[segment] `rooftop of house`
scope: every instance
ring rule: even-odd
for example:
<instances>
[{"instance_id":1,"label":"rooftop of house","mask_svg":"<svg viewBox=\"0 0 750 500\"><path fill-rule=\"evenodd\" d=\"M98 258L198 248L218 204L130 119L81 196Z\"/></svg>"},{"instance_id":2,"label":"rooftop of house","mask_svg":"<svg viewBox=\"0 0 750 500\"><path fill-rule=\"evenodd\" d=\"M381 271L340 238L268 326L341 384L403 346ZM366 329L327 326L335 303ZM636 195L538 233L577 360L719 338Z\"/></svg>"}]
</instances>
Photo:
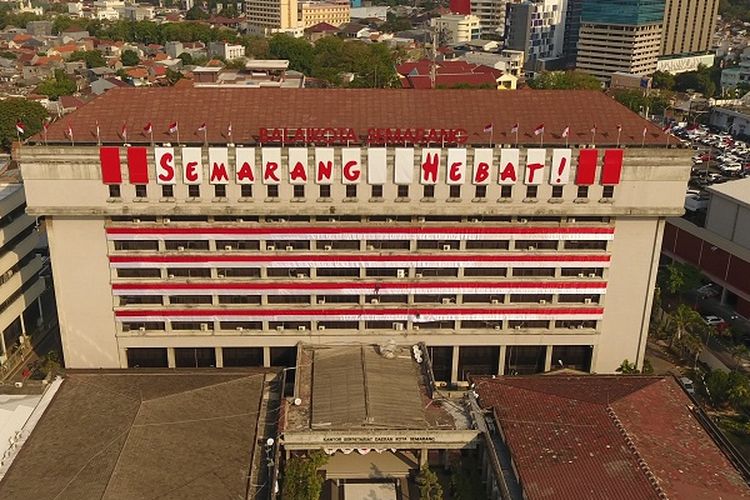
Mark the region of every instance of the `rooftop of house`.
<instances>
[{"instance_id":1,"label":"rooftop of house","mask_svg":"<svg viewBox=\"0 0 750 500\"><path fill-rule=\"evenodd\" d=\"M598 146L616 145L619 124L622 128L619 143L626 146L666 146L667 137L661 129L600 92L575 90L555 91L502 92L495 90L424 90L416 93L412 90L390 89L284 89L182 88L113 89L51 125L48 134L49 143L69 143L65 133L69 124L75 130L93 130L97 120L101 125L101 138L104 143L120 143L119 130L124 122L133 130L141 130L146 123L153 122L155 141L171 142L172 138L167 132L168 124L176 121L186 130L194 129L205 122L208 129L208 141L224 142L221 132L229 121L233 123L236 141L256 142L259 128L342 127L364 133L371 128L459 128L466 131L468 144L486 144L488 139L484 129L489 124L493 125L495 142L508 144L516 140L511 130L517 122L519 144L539 144L539 138L533 131L542 123L546 128L545 145L566 144L562 131L570 126L570 144L589 143L591 126L596 123ZM149 143L149 136L130 138L132 143Z\"/></svg>"},{"instance_id":2,"label":"rooftop of house","mask_svg":"<svg viewBox=\"0 0 750 500\"><path fill-rule=\"evenodd\" d=\"M262 370L224 370L220 371L128 371L69 374L0 483L3 498L158 498L202 499L213 497L219 492L226 498L245 498L265 374Z\"/></svg>"},{"instance_id":3,"label":"rooftop of house","mask_svg":"<svg viewBox=\"0 0 750 500\"><path fill-rule=\"evenodd\" d=\"M526 499L577 500L583 498L605 498L612 500L639 498L732 499L750 498L750 488L695 417L690 399L674 378L649 376L533 376L529 377L473 378L482 407L492 410L509 450Z\"/></svg>"}]
</instances>

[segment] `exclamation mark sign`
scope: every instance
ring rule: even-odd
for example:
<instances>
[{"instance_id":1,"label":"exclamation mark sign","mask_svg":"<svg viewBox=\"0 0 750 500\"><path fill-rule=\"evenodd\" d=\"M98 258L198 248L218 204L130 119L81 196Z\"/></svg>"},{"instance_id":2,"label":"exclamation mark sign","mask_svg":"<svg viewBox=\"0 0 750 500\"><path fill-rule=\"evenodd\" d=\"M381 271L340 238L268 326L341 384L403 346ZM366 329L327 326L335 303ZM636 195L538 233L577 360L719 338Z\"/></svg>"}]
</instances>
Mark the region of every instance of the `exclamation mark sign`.
<instances>
[{"instance_id":1,"label":"exclamation mark sign","mask_svg":"<svg viewBox=\"0 0 750 500\"><path fill-rule=\"evenodd\" d=\"M556 184L560 184L562 180L562 175L565 170L567 163L567 157L563 156L561 159L557 172L557 175Z\"/></svg>"}]
</instances>

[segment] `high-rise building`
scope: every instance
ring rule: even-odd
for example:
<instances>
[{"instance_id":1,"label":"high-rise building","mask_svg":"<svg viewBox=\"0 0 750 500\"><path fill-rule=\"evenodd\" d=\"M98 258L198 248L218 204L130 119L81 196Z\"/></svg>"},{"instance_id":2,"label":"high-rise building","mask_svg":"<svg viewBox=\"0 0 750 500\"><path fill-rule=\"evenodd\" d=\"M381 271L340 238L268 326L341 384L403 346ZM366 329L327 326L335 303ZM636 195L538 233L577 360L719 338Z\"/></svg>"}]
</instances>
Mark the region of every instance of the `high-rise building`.
<instances>
[{"instance_id":1,"label":"high-rise building","mask_svg":"<svg viewBox=\"0 0 750 500\"><path fill-rule=\"evenodd\" d=\"M451 44L468 42L468 41L480 38L480 25L479 18L473 15L449 14L436 17L431 19L431 25L438 33L441 43Z\"/></svg>"},{"instance_id":2,"label":"high-rise building","mask_svg":"<svg viewBox=\"0 0 750 500\"><path fill-rule=\"evenodd\" d=\"M608 81L612 73L619 72L640 75L648 75L656 71L657 59L661 52L662 25L664 13L664 0L584 0L582 11L576 58L576 69L589 73L604 81Z\"/></svg>"},{"instance_id":3,"label":"high-rise building","mask_svg":"<svg viewBox=\"0 0 750 500\"><path fill-rule=\"evenodd\" d=\"M580 27L581 15L584 0L567 0L566 7L565 22L563 38L563 50L564 66L567 68L574 68L575 64Z\"/></svg>"},{"instance_id":4,"label":"high-rise building","mask_svg":"<svg viewBox=\"0 0 750 500\"><path fill-rule=\"evenodd\" d=\"M565 0L543 0L531 1L527 0L520 3L507 3L505 38L505 48L525 52L525 70L530 71L538 71L548 69L548 64L562 57L565 23Z\"/></svg>"},{"instance_id":5,"label":"high-rise building","mask_svg":"<svg viewBox=\"0 0 750 500\"><path fill-rule=\"evenodd\" d=\"M45 280L41 275L45 266L42 257L36 252L40 240L36 217L25 214L26 202L18 170L7 170L0 177L0 366L4 363L10 354L20 346L45 318L45 314L42 302L46 287Z\"/></svg>"},{"instance_id":6,"label":"high-rise building","mask_svg":"<svg viewBox=\"0 0 750 500\"><path fill-rule=\"evenodd\" d=\"M481 37L489 37L502 38L504 35L505 25L506 5L510 0L470 0L470 13L476 16L480 19Z\"/></svg>"},{"instance_id":7,"label":"high-rise building","mask_svg":"<svg viewBox=\"0 0 750 500\"><path fill-rule=\"evenodd\" d=\"M305 1L299 5L299 23L301 28L306 29L320 23L325 23L337 27L350 21L351 7L348 0L333 0L329 1L315 1L311 2Z\"/></svg>"},{"instance_id":8,"label":"high-rise building","mask_svg":"<svg viewBox=\"0 0 750 500\"><path fill-rule=\"evenodd\" d=\"M292 30L298 28L298 0L244 0L244 11L249 31L254 34L265 35L276 32Z\"/></svg>"},{"instance_id":9,"label":"high-rise building","mask_svg":"<svg viewBox=\"0 0 750 500\"><path fill-rule=\"evenodd\" d=\"M613 373L625 359L642 365L665 216L682 215L691 150L667 148L663 131L598 91L498 92L494 90L264 89L115 89L51 125L44 141L37 137L22 148L20 156L29 214L46 216L66 364L72 368L147 366L229 366L233 363L293 364L297 344L427 344L437 379L451 382L468 374L525 373L549 370L553 360L588 372ZM127 146L120 135L123 122L130 129ZM70 126L76 135L74 146L65 132ZM101 146L92 132L99 122Z\"/></svg>"},{"instance_id":10,"label":"high-rise building","mask_svg":"<svg viewBox=\"0 0 750 500\"><path fill-rule=\"evenodd\" d=\"M671 55L684 53L705 52L710 48L712 36L716 22L719 4L719 0L694 0L690 1L674 0L665 0L665 5L662 44L662 55Z\"/></svg>"}]
</instances>

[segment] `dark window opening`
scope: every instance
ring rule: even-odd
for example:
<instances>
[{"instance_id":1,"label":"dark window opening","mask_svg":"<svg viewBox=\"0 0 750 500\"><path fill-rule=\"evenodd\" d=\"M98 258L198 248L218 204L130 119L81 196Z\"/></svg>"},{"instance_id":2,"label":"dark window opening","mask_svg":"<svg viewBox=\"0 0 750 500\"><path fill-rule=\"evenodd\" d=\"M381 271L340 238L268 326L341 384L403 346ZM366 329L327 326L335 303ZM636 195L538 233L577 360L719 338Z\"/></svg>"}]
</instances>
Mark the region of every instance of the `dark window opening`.
<instances>
[{"instance_id":1,"label":"dark window opening","mask_svg":"<svg viewBox=\"0 0 750 500\"><path fill-rule=\"evenodd\" d=\"M497 374L499 363L499 352L500 350L498 346L459 346L458 375L459 380L464 381L468 380L470 375L490 375Z\"/></svg>"},{"instance_id":2,"label":"dark window opening","mask_svg":"<svg viewBox=\"0 0 750 500\"><path fill-rule=\"evenodd\" d=\"M267 196L270 198L275 198L279 197L279 189L278 185L268 185L267 188Z\"/></svg>"},{"instance_id":3,"label":"dark window opening","mask_svg":"<svg viewBox=\"0 0 750 500\"><path fill-rule=\"evenodd\" d=\"M121 197L121 189L120 185L109 185L109 196L113 198L116 198Z\"/></svg>"},{"instance_id":4,"label":"dark window opening","mask_svg":"<svg viewBox=\"0 0 750 500\"><path fill-rule=\"evenodd\" d=\"M242 184L240 190L240 196L243 198L249 198L253 196L253 186L248 184Z\"/></svg>"},{"instance_id":5,"label":"dark window opening","mask_svg":"<svg viewBox=\"0 0 750 500\"><path fill-rule=\"evenodd\" d=\"M175 197L174 196L174 186L172 185L164 185L160 188L162 188L162 197L169 198Z\"/></svg>"},{"instance_id":6,"label":"dark window opening","mask_svg":"<svg viewBox=\"0 0 750 500\"><path fill-rule=\"evenodd\" d=\"M225 367L258 367L263 365L263 349L258 347L226 347L222 349L223 365Z\"/></svg>"},{"instance_id":7,"label":"dark window opening","mask_svg":"<svg viewBox=\"0 0 750 500\"><path fill-rule=\"evenodd\" d=\"M505 375L524 375L544 372L544 364L546 353L546 346L516 346L510 345L506 348Z\"/></svg>"},{"instance_id":8,"label":"dark window opening","mask_svg":"<svg viewBox=\"0 0 750 500\"><path fill-rule=\"evenodd\" d=\"M383 196L383 186L381 185L373 185L371 188L371 197L374 198L382 198Z\"/></svg>"},{"instance_id":9,"label":"dark window opening","mask_svg":"<svg viewBox=\"0 0 750 500\"><path fill-rule=\"evenodd\" d=\"M408 198L409 194L409 186L407 185L399 185L397 188L397 197L400 198Z\"/></svg>"},{"instance_id":10,"label":"dark window opening","mask_svg":"<svg viewBox=\"0 0 750 500\"><path fill-rule=\"evenodd\" d=\"M179 368L189 368L212 367L216 367L216 353L214 348L175 348L175 366Z\"/></svg>"},{"instance_id":11,"label":"dark window opening","mask_svg":"<svg viewBox=\"0 0 750 500\"><path fill-rule=\"evenodd\" d=\"M319 197L322 198L330 198L331 196L331 186L329 185L320 185L319 188Z\"/></svg>"},{"instance_id":12,"label":"dark window opening","mask_svg":"<svg viewBox=\"0 0 750 500\"><path fill-rule=\"evenodd\" d=\"M136 197L140 198L144 198L147 197L147 186L145 185L136 185L135 188L135 193Z\"/></svg>"},{"instance_id":13,"label":"dark window opening","mask_svg":"<svg viewBox=\"0 0 750 500\"><path fill-rule=\"evenodd\" d=\"M435 195L435 186L433 185L427 185L423 186L423 197L426 198L433 198Z\"/></svg>"},{"instance_id":14,"label":"dark window opening","mask_svg":"<svg viewBox=\"0 0 750 500\"><path fill-rule=\"evenodd\" d=\"M552 198L562 198L563 196L563 186L553 186L552 189Z\"/></svg>"},{"instance_id":15,"label":"dark window opening","mask_svg":"<svg viewBox=\"0 0 750 500\"><path fill-rule=\"evenodd\" d=\"M166 368L168 365L167 348L128 348L126 352L127 356L127 363L129 368Z\"/></svg>"},{"instance_id":16,"label":"dark window opening","mask_svg":"<svg viewBox=\"0 0 750 500\"><path fill-rule=\"evenodd\" d=\"M449 197L452 198L460 198L461 196L461 186L459 185L453 185L449 187Z\"/></svg>"},{"instance_id":17,"label":"dark window opening","mask_svg":"<svg viewBox=\"0 0 750 500\"><path fill-rule=\"evenodd\" d=\"M226 191L226 185L215 185L214 188L214 196L217 198L224 198L227 196Z\"/></svg>"},{"instance_id":18,"label":"dark window opening","mask_svg":"<svg viewBox=\"0 0 750 500\"><path fill-rule=\"evenodd\" d=\"M195 198L201 197L200 196L200 186L198 185L192 185L188 186L188 197Z\"/></svg>"},{"instance_id":19,"label":"dark window opening","mask_svg":"<svg viewBox=\"0 0 750 500\"><path fill-rule=\"evenodd\" d=\"M356 198L357 196L357 185L353 184L349 184L351 185L346 185L345 191L346 193L346 198Z\"/></svg>"},{"instance_id":20,"label":"dark window opening","mask_svg":"<svg viewBox=\"0 0 750 500\"><path fill-rule=\"evenodd\" d=\"M297 185L293 186L293 197L296 198L304 198L305 196L305 186L303 185Z\"/></svg>"},{"instance_id":21,"label":"dark window opening","mask_svg":"<svg viewBox=\"0 0 750 500\"><path fill-rule=\"evenodd\" d=\"M487 186L485 185L477 185L475 188L475 198L486 198L487 192Z\"/></svg>"}]
</instances>

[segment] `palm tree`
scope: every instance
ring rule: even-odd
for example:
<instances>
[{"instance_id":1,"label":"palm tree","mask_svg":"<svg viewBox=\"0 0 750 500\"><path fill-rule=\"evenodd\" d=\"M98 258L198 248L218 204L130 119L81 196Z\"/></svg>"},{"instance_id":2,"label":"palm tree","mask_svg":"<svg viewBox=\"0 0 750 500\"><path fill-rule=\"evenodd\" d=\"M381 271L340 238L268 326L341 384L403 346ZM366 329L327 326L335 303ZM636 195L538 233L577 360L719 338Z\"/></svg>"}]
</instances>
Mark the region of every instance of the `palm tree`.
<instances>
[{"instance_id":1,"label":"palm tree","mask_svg":"<svg viewBox=\"0 0 750 500\"><path fill-rule=\"evenodd\" d=\"M704 325L702 318L695 310L684 304L680 304L671 315L670 322L673 328L672 334L670 338L670 348L672 348L676 342L679 343L683 336L691 330L701 327Z\"/></svg>"}]
</instances>

